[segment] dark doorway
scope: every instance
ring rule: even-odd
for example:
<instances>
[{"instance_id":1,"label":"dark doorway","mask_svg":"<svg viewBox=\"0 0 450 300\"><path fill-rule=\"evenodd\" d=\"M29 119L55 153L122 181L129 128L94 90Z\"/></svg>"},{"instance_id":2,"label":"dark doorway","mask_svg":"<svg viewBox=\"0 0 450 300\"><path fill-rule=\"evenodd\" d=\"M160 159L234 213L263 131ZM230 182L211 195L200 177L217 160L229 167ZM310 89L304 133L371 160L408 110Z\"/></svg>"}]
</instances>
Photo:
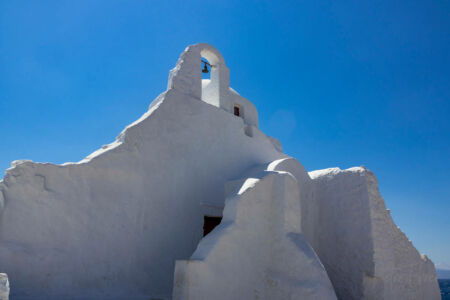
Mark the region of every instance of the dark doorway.
<instances>
[{"instance_id":1,"label":"dark doorway","mask_svg":"<svg viewBox=\"0 0 450 300\"><path fill-rule=\"evenodd\" d=\"M239 116L240 116L240 108L238 106L234 106L234 115Z\"/></svg>"},{"instance_id":2,"label":"dark doorway","mask_svg":"<svg viewBox=\"0 0 450 300\"><path fill-rule=\"evenodd\" d=\"M219 225L222 219L222 217L218 217L204 216L203 237L204 236L205 236L211 232L217 225Z\"/></svg>"}]
</instances>

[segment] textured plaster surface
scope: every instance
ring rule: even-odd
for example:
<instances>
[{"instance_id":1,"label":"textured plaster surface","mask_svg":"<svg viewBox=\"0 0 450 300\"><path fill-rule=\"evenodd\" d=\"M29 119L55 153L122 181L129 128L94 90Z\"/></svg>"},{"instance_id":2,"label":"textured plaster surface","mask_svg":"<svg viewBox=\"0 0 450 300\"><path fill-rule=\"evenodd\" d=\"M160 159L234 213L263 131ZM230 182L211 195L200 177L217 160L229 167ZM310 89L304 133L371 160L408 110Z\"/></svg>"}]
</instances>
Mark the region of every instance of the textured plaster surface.
<instances>
[{"instance_id":1,"label":"textured plaster surface","mask_svg":"<svg viewBox=\"0 0 450 300\"><path fill-rule=\"evenodd\" d=\"M339 299L436 299L440 299L440 295L434 265L426 256L420 255L405 235L394 223L378 190L377 181L373 173L363 167L358 167L345 170L334 168L316 171L309 173L315 185L315 200L319 207L316 228L316 240L314 247L329 275Z\"/></svg>"},{"instance_id":2,"label":"textured plaster surface","mask_svg":"<svg viewBox=\"0 0 450 300\"><path fill-rule=\"evenodd\" d=\"M318 300L337 299L329 279L323 266L300 230L300 196L297 181L289 172L266 171L255 172L232 192L226 200L222 222L210 234L203 238L190 260L177 261L175 272L175 280L173 300L196 299L200 300L215 299L314 299Z\"/></svg>"},{"instance_id":3,"label":"textured plaster surface","mask_svg":"<svg viewBox=\"0 0 450 300\"><path fill-rule=\"evenodd\" d=\"M255 127L251 138L247 134L245 120L223 109L204 102L183 90L171 88L153 101L148 112L124 130L114 142L99 149L80 162L61 165L20 161L13 163L0 184L0 203L3 207L0 222L0 269L8 274L13 285L12 295L19 297L31 297L54 298L98 295L122 297L126 295L147 296L166 298L171 295L175 259L190 258L202 236L204 203L224 207L224 183L255 164L266 163L286 155L277 150L273 141ZM183 68L177 66L179 72L183 74Z\"/></svg>"},{"instance_id":4,"label":"textured plaster surface","mask_svg":"<svg viewBox=\"0 0 450 300\"><path fill-rule=\"evenodd\" d=\"M124 129L113 143L104 146L79 162L60 165L23 160L13 162L0 183L0 272L8 273L12 299L170 299L173 293L175 299L202 299L227 293L236 299L335 299L330 283L339 299L440 299L434 266L426 256L421 256L392 220L379 193L374 175L363 167L341 170L334 168L307 173L298 161L283 154L280 142L258 130L258 118L255 106L229 87L229 71L220 53L208 44L196 44L185 49L169 76L168 89L154 100L145 115ZM203 215L224 216L224 221L211 234L202 239ZM200 79L201 57L205 57L213 66L210 81ZM0 279L0 293L6 294L7 281ZM242 110L241 118L233 115L234 104Z\"/></svg>"},{"instance_id":5,"label":"textured plaster surface","mask_svg":"<svg viewBox=\"0 0 450 300\"><path fill-rule=\"evenodd\" d=\"M0 300L8 300L9 298L9 290L10 292L9 282L7 274L3 273L0 273Z\"/></svg>"}]
</instances>

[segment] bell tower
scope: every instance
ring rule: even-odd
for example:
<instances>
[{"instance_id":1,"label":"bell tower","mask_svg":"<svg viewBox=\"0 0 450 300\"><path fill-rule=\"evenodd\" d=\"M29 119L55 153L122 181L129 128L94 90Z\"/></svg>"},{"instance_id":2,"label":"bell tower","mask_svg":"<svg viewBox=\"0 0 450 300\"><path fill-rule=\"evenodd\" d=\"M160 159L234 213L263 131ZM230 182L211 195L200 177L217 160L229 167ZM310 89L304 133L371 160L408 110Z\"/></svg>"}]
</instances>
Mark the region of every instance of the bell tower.
<instances>
[{"instance_id":1,"label":"bell tower","mask_svg":"<svg viewBox=\"0 0 450 300\"><path fill-rule=\"evenodd\" d=\"M250 125L258 127L258 116L255 106L248 100L240 96L237 92L230 88L230 79L229 70L225 63L224 59L220 52L214 47L205 43L199 43L187 47L181 55L175 67L170 71L168 85L168 90L173 89L226 111L233 115L242 119L246 125ZM202 80L202 73L211 72L210 79L206 79Z\"/></svg>"},{"instance_id":2,"label":"bell tower","mask_svg":"<svg viewBox=\"0 0 450 300\"><path fill-rule=\"evenodd\" d=\"M201 98L203 101L218 107L225 108L226 103L225 98L227 97L229 86L229 71L222 56L218 50L212 46L207 44L196 44L200 46L200 55L205 58L209 61L210 65L211 78L209 82L203 82L202 85Z\"/></svg>"}]
</instances>

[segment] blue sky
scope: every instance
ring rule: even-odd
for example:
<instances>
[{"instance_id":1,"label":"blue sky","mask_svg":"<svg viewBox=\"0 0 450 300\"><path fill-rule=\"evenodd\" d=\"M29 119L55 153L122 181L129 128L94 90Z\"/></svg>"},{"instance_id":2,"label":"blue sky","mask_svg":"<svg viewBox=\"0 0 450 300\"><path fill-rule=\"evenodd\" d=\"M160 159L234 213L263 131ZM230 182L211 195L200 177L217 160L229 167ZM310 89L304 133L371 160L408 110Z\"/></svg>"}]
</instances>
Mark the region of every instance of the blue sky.
<instances>
[{"instance_id":1,"label":"blue sky","mask_svg":"<svg viewBox=\"0 0 450 300\"><path fill-rule=\"evenodd\" d=\"M122 129L145 112L150 102L166 88L168 73L186 46L198 42L211 43L221 51L231 72L231 86L258 106L261 130L281 140L285 152L297 158L309 170L338 166L344 168L363 165L376 173L381 192L396 222L420 251L428 254L435 263L450 264L450 1L234 1L39 1L0 1L0 169L7 169L11 161L18 159L60 163L79 160L102 145L111 142Z\"/></svg>"}]
</instances>

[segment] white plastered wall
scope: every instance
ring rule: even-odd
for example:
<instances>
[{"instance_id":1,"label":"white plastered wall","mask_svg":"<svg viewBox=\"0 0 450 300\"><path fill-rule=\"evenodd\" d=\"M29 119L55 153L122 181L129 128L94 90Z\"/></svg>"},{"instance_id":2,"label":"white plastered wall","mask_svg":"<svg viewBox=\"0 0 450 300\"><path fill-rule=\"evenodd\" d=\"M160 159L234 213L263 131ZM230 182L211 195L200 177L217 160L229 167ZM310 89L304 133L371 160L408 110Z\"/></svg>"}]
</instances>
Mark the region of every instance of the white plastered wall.
<instances>
[{"instance_id":1,"label":"white plastered wall","mask_svg":"<svg viewBox=\"0 0 450 300\"><path fill-rule=\"evenodd\" d=\"M0 184L0 272L7 272L11 282L13 299L60 299L65 297L95 299L134 299L151 298L170 299L172 291L174 261L189 259L202 237L203 215L209 213L220 215L224 204L224 184L233 179L245 178L247 168L270 163L267 171L288 172L296 179L300 208L299 227L326 267L339 298L346 299L401 299L438 299L439 292L432 263L425 257L421 257L385 211L384 203L370 174L359 168L343 171L332 169L310 173L312 181L299 163L283 154L279 142L258 130L256 108L229 87L228 69L212 47L203 43L186 48L169 77L168 90L152 102L148 112L124 130L113 143L104 146L78 163L55 164L26 161L13 162ZM203 90L200 71L202 54L211 62L222 66L217 78L223 82L215 100L202 96L207 84ZM232 110L234 103L243 103L244 118L234 117ZM263 184L260 190L271 191L269 185ZM294 272L292 276L297 279L305 274ZM302 272L309 272L309 268L297 268ZM208 52L216 54L218 62Z\"/></svg>"},{"instance_id":2,"label":"white plastered wall","mask_svg":"<svg viewBox=\"0 0 450 300\"><path fill-rule=\"evenodd\" d=\"M31 297L35 299L60 299L66 297L96 299L135 299L144 298L170 299L175 259L189 259L202 237L204 203L211 203L217 207L223 206L223 187L225 182L236 177L251 166L266 163L285 156L273 140L254 127L252 137L246 134L247 123L224 109L201 101L200 51L197 45L184 51L171 73L167 91L153 101L148 111L138 120L127 127L113 143L104 146L78 163L55 164L20 161L13 163L0 184L0 272L6 272L11 282L13 299Z\"/></svg>"},{"instance_id":3,"label":"white plastered wall","mask_svg":"<svg viewBox=\"0 0 450 300\"><path fill-rule=\"evenodd\" d=\"M222 299L293 299L318 300L337 299L325 270L313 250L300 231L300 195L297 181L290 173L256 169L247 179L230 183L237 188L227 197L222 222L209 234L203 238L190 260L177 261L175 272L173 300L197 299L195 300Z\"/></svg>"},{"instance_id":4,"label":"white plastered wall","mask_svg":"<svg viewBox=\"0 0 450 300\"><path fill-rule=\"evenodd\" d=\"M403 299L420 300L431 299L436 300L440 299L439 290L433 263L425 256L420 255L409 240L394 223L378 190L376 179L372 172L364 168L358 167L345 170L336 168L314 171L309 173L314 182L314 200L318 207L313 246L325 267L339 299L356 300L362 299L369 300L386 300Z\"/></svg>"},{"instance_id":5,"label":"white plastered wall","mask_svg":"<svg viewBox=\"0 0 450 300\"><path fill-rule=\"evenodd\" d=\"M0 273L0 300L8 300L9 298L9 290L10 292L9 282L7 274L3 273Z\"/></svg>"}]
</instances>

